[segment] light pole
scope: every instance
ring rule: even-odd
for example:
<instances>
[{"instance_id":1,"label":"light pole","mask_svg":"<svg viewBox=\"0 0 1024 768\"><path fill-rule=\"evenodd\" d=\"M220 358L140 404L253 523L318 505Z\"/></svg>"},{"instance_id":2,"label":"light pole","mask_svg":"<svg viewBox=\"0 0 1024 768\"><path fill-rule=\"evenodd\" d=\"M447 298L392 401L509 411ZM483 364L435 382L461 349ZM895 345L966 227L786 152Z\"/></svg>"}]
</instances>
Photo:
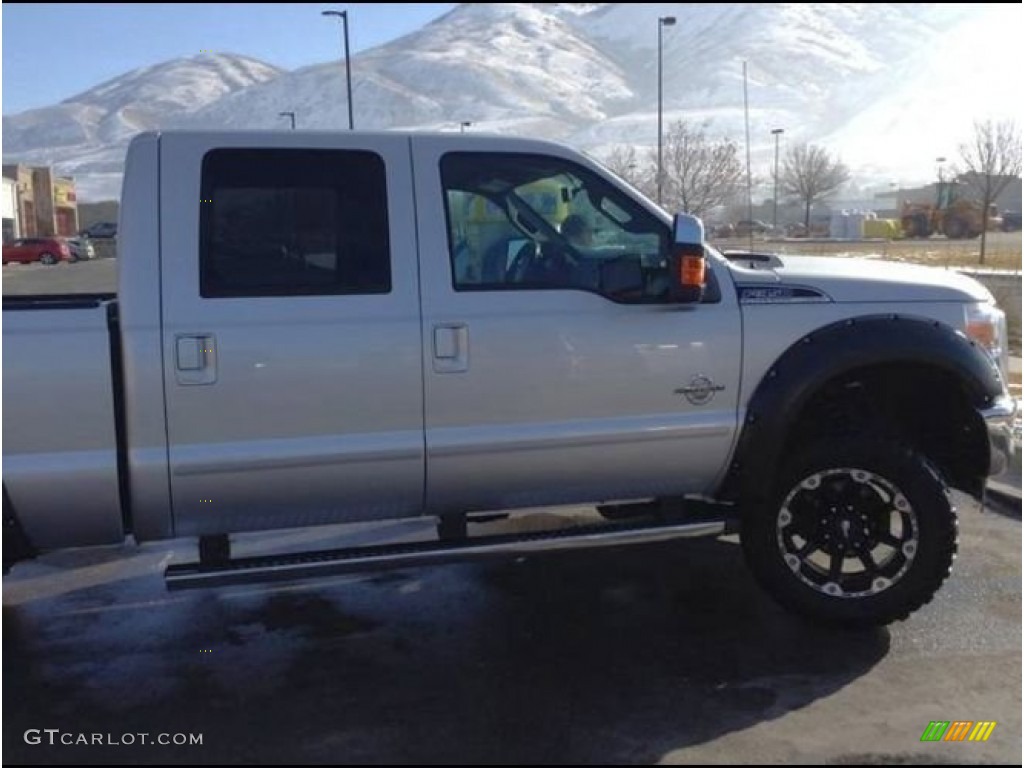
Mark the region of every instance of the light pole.
<instances>
[{"instance_id":1,"label":"light pole","mask_svg":"<svg viewBox=\"0 0 1024 768\"><path fill-rule=\"evenodd\" d=\"M285 117L286 116L290 118L291 127L292 131L296 129L295 113L294 111L282 111L284 112L279 112L279 116Z\"/></svg>"},{"instance_id":2,"label":"light pole","mask_svg":"<svg viewBox=\"0 0 1024 768\"><path fill-rule=\"evenodd\" d=\"M944 156L936 157L938 181L936 187L936 204L939 208L943 208L947 201L946 189L944 180L943 165L947 160Z\"/></svg>"},{"instance_id":3,"label":"light pole","mask_svg":"<svg viewBox=\"0 0 1024 768\"><path fill-rule=\"evenodd\" d=\"M657 87L658 97L657 134L657 204L662 205L663 173L662 147L663 139L663 130L662 126L663 120L663 46L662 39L663 27L675 25L676 17L672 16L658 17L658 48Z\"/></svg>"},{"instance_id":4,"label":"light pole","mask_svg":"<svg viewBox=\"0 0 1024 768\"><path fill-rule=\"evenodd\" d=\"M462 121L460 124L460 133L464 133L466 128L470 127L473 123L470 121Z\"/></svg>"},{"instance_id":5,"label":"light pole","mask_svg":"<svg viewBox=\"0 0 1024 768\"><path fill-rule=\"evenodd\" d=\"M349 41L349 31L347 11L340 11L328 10L322 12L322 16L330 16L341 17L343 24L343 30L346 72L347 100L349 129L353 131L354 127L352 92Z\"/></svg>"},{"instance_id":6,"label":"light pole","mask_svg":"<svg viewBox=\"0 0 1024 768\"><path fill-rule=\"evenodd\" d=\"M776 128L771 131L775 138L774 178L773 205L773 229L777 234L778 225L777 221L778 205L778 179L779 157L779 136L784 133L784 129L780 128Z\"/></svg>"}]
</instances>

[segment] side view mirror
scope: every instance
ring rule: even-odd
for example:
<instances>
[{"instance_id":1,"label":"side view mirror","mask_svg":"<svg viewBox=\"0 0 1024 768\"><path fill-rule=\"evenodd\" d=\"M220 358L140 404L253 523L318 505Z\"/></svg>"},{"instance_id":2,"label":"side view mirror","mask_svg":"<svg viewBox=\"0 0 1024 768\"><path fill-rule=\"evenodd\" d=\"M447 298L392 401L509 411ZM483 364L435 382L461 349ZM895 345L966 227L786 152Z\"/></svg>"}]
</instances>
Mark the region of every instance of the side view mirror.
<instances>
[{"instance_id":1,"label":"side view mirror","mask_svg":"<svg viewBox=\"0 0 1024 768\"><path fill-rule=\"evenodd\" d=\"M680 213L675 216L673 226L673 242L669 257L670 291L671 300L678 303L698 303L703 297L706 280L706 268L704 244L704 227L700 218L688 214Z\"/></svg>"}]
</instances>

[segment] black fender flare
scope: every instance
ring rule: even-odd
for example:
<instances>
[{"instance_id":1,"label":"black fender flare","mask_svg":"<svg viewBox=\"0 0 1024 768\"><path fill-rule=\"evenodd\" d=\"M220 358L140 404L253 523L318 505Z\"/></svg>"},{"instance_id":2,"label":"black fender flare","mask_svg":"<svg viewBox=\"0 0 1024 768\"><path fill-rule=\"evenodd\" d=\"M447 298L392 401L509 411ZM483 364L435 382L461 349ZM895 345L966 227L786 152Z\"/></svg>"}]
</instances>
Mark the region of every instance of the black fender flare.
<instances>
[{"instance_id":1,"label":"black fender flare","mask_svg":"<svg viewBox=\"0 0 1024 768\"><path fill-rule=\"evenodd\" d=\"M811 399L826 383L848 372L871 366L890 364L918 364L946 371L959 381L972 405L978 410L991 406L1004 390L1002 376L989 355L975 342L948 325L937 321L913 316L888 314L851 318L825 326L801 338L781 355L762 378L749 402L739 439L718 497L727 501L755 498L772 487L782 460L786 437Z\"/></svg>"}]
</instances>

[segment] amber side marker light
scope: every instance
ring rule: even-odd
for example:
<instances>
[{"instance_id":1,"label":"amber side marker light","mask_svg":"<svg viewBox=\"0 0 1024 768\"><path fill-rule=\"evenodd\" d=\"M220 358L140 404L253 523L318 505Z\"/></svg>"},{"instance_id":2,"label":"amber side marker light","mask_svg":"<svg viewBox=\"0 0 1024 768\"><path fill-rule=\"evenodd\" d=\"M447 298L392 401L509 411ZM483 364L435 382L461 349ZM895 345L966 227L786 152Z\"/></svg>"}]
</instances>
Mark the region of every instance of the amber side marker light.
<instances>
[{"instance_id":1,"label":"amber side marker light","mask_svg":"<svg viewBox=\"0 0 1024 768\"><path fill-rule=\"evenodd\" d=\"M706 260L702 246L685 245L676 249L671 258L670 273L672 280L672 299L679 303L694 303L702 301L706 280Z\"/></svg>"},{"instance_id":2,"label":"amber side marker light","mask_svg":"<svg viewBox=\"0 0 1024 768\"><path fill-rule=\"evenodd\" d=\"M706 281L706 263L703 255L683 254L679 259L679 281L681 286L688 288L703 288Z\"/></svg>"}]
</instances>

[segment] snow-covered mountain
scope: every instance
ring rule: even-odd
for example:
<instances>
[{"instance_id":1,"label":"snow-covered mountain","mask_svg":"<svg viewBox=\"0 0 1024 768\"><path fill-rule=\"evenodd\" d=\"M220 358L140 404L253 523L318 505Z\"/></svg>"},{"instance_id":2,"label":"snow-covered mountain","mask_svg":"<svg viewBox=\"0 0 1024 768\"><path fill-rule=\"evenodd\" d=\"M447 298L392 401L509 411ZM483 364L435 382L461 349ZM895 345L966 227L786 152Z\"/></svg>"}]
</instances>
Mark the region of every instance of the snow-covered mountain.
<instances>
[{"instance_id":1,"label":"snow-covered mountain","mask_svg":"<svg viewBox=\"0 0 1024 768\"><path fill-rule=\"evenodd\" d=\"M167 126L231 93L278 76L283 70L245 56L218 54L203 54L134 70L55 105L3 117L3 162L22 162L32 164L56 164L61 173L75 176L79 183L81 197L88 199L117 197L126 148L130 138L139 132Z\"/></svg>"},{"instance_id":2,"label":"snow-covered mountain","mask_svg":"<svg viewBox=\"0 0 1024 768\"><path fill-rule=\"evenodd\" d=\"M865 179L910 181L930 179L937 155L953 157L977 118L1014 116L1020 105L1013 95L1014 72L1020 71L1020 46L1012 39L1022 19L1020 6L924 4L464 4L415 33L360 54L352 60L356 128L424 128L457 130L463 120L481 130L556 138L598 154L617 144L652 145L656 140L658 18L674 14L678 23L663 28L665 124L679 117L710 121L713 131L743 140L743 61L748 62L752 149L758 173L766 175L772 149L770 129L784 127L786 141L809 140L830 146ZM57 161L60 171L77 175L84 198L117 194L116 179L128 135L143 128L180 126L282 128L281 110L295 111L299 128L346 128L344 61L333 61L286 73L243 57L221 56L179 60L137 71L53 107L4 118L4 160Z\"/></svg>"}]
</instances>

